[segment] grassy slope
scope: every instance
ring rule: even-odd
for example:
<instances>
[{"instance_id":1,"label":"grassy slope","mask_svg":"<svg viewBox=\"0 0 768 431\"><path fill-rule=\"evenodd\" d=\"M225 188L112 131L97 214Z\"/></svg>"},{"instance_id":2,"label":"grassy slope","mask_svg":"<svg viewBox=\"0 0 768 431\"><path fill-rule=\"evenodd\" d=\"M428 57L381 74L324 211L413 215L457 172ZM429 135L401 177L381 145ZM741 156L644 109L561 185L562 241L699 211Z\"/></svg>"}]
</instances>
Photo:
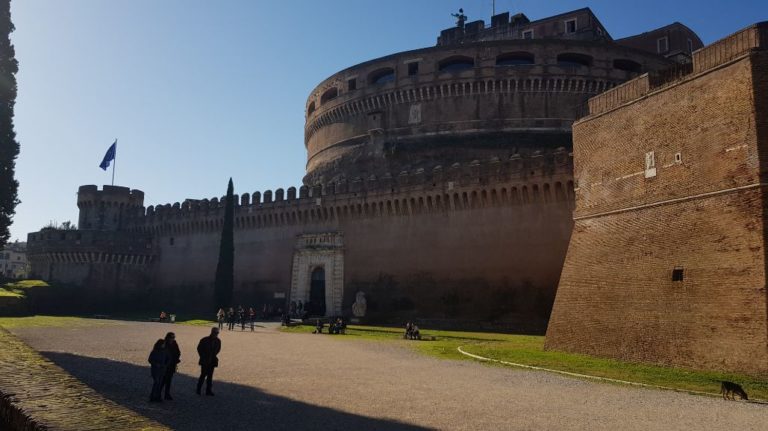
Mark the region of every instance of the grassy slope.
<instances>
[{"instance_id":1,"label":"grassy slope","mask_svg":"<svg viewBox=\"0 0 768 431\"><path fill-rule=\"evenodd\" d=\"M544 350L544 337L503 334L427 330L421 331L424 337L435 337L434 341L413 342L402 339L403 329L397 328L350 326L344 339L388 340L406 345L422 353L441 358L459 360L473 360L458 352L458 347L463 345L463 350L484 357L515 363L595 376L673 388L681 390L699 391L715 394L719 392L720 381L725 380L740 382L752 399L768 399L768 376L758 377L737 374L723 373L632 363L568 353ZM283 329L288 332L310 332L314 329L308 325Z\"/></svg>"}]
</instances>

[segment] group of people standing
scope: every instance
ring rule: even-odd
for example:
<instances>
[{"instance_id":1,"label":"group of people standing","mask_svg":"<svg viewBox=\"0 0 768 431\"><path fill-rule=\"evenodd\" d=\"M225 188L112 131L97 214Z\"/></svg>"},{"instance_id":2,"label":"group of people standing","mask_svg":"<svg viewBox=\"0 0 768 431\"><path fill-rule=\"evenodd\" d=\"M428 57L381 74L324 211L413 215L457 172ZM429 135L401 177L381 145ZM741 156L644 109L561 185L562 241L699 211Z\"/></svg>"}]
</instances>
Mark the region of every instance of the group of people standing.
<instances>
[{"instance_id":1,"label":"group of people standing","mask_svg":"<svg viewBox=\"0 0 768 431\"><path fill-rule=\"evenodd\" d=\"M250 330L254 332L254 327L257 316L253 306L246 310L240 305L237 310L237 311L231 306L227 312L222 308L219 309L216 316L219 330L222 330L225 322L227 323L228 330L233 331L236 325L240 325L243 332L247 322L250 326Z\"/></svg>"},{"instance_id":2,"label":"group of people standing","mask_svg":"<svg viewBox=\"0 0 768 431\"><path fill-rule=\"evenodd\" d=\"M151 373L153 384L149 402L161 402L163 391L165 400L173 400L170 392L172 379L180 362L181 352L174 333L169 331L164 339L157 339L147 361L151 364ZM212 387L213 369L218 366L218 354L221 349L221 341L218 337L220 329L213 327L210 335L201 339L198 344L197 349L201 371L197 384L196 393L200 396L203 383L206 383L206 395L213 396Z\"/></svg>"},{"instance_id":3,"label":"group of people standing","mask_svg":"<svg viewBox=\"0 0 768 431\"><path fill-rule=\"evenodd\" d=\"M175 334L169 331L164 338L156 341L148 359L151 366L151 375L153 379L153 385L150 397L150 402L158 402L162 401L161 395L164 390L166 400L171 400L173 399L170 393L172 379L177 369L181 354L178 344L175 339Z\"/></svg>"}]
</instances>

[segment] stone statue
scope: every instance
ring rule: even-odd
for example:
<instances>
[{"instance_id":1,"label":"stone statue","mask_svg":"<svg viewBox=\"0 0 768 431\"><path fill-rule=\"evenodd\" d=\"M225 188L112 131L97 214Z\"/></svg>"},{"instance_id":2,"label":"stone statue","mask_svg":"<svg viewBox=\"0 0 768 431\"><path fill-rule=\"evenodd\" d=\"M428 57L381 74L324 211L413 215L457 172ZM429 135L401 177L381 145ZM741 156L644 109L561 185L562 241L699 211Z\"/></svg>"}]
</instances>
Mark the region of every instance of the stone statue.
<instances>
[{"instance_id":1,"label":"stone statue","mask_svg":"<svg viewBox=\"0 0 768 431\"><path fill-rule=\"evenodd\" d=\"M359 318L364 317L367 309L367 305L364 292L358 291L356 295L356 299L352 306L352 311L354 316Z\"/></svg>"},{"instance_id":2,"label":"stone statue","mask_svg":"<svg viewBox=\"0 0 768 431\"><path fill-rule=\"evenodd\" d=\"M455 17L457 20L457 27L462 28L464 28L465 21L467 20L467 16L463 13L463 8L460 8L458 14L451 14L451 16Z\"/></svg>"}]
</instances>

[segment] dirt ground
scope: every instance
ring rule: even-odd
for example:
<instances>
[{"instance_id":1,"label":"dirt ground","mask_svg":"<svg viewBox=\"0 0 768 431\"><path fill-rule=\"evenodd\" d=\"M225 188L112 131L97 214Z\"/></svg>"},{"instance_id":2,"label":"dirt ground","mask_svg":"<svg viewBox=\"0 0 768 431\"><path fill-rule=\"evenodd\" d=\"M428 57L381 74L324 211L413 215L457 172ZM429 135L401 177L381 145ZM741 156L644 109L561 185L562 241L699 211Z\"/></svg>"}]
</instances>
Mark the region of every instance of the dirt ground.
<instances>
[{"instance_id":1,"label":"dirt ground","mask_svg":"<svg viewBox=\"0 0 768 431\"><path fill-rule=\"evenodd\" d=\"M179 430L415 430L419 429L486 430L764 430L768 428L768 406L677 393L581 381L547 373L488 366L468 361L446 361L423 356L395 344L346 339L342 336L282 333L272 324L264 324L254 332L223 332L220 365L214 373L214 397L198 396L194 391L199 370L195 348L199 339L210 332L206 327L152 323L117 322L113 325L65 328L18 328L11 330L51 360L106 397L149 418ZM155 340L174 330L182 350L182 362L173 384L174 400L158 404L148 404L151 381L147 358Z\"/></svg>"}]
</instances>

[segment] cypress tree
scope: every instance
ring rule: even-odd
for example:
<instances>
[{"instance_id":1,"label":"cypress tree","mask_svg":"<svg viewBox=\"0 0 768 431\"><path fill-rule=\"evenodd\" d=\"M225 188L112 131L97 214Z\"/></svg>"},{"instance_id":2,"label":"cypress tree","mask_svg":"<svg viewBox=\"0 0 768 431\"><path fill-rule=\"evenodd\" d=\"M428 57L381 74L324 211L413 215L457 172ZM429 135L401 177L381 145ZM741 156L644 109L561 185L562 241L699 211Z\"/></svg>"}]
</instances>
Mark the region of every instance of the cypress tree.
<instances>
[{"instance_id":1,"label":"cypress tree","mask_svg":"<svg viewBox=\"0 0 768 431\"><path fill-rule=\"evenodd\" d=\"M233 236L234 216L234 206L233 183L231 177L228 184L225 202L225 209L223 227L220 245L219 257L217 267L215 281L215 294L218 308L230 307L233 295L234 283L234 240Z\"/></svg>"},{"instance_id":2,"label":"cypress tree","mask_svg":"<svg viewBox=\"0 0 768 431\"><path fill-rule=\"evenodd\" d=\"M14 177L15 161L19 151L19 147L13 125L14 108L17 91L17 87L15 75L18 70L18 63L15 58L15 51L10 39L10 34L15 28L11 20L10 9L10 0L0 0L0 248L6 243L10 235L9 230L16 206L19 202L17 198L18 183Z\"/></svg>"}]
</instances>

